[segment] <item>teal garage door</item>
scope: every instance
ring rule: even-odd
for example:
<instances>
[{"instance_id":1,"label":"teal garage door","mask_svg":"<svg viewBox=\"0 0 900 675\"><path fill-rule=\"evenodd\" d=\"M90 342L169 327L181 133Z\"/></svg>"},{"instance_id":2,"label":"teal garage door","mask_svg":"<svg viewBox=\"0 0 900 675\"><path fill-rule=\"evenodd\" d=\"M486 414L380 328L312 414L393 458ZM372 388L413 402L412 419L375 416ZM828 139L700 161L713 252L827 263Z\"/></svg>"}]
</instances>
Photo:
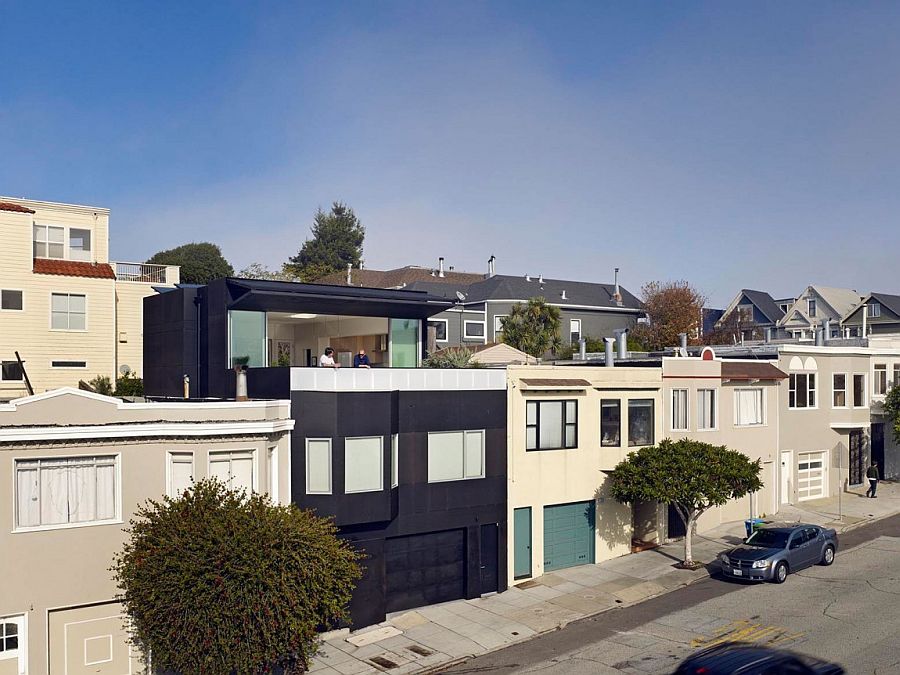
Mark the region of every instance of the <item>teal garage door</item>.
<instances>
[{"instance_id":1,"label":"teal garage door","mask_svg":"<svg viewBox=\"0 0 900 675\"><path fill-rule=\"evenodd\" d=\"M545 572L594 562L595 522L595 506L593 501L544 507L544 568Z\"/></svg>"}]
</instances>

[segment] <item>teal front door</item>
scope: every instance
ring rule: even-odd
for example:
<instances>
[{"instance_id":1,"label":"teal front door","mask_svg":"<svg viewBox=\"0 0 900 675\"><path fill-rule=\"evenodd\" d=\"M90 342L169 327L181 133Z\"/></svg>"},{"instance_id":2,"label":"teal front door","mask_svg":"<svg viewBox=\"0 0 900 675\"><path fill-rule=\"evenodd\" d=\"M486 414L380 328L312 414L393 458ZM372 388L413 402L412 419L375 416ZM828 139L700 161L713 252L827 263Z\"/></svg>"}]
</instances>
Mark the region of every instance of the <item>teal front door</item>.
<instances>
[{"instance_id":1,"label":"teal front door","mask_svg":"<svg viewBox=\"0 0 900 675\"><path fill-rule=\"evenodd\" d=\"M532 553L532 540L531 517L532 511L530 507L514 509L514 524L513 528L514 546L514 579L531 577L532 573L531 557Z\"/></svg>"},{"instance_id":2,"label":"teal front door","mask_svg":"<svg viewBox=\"0 0 900 675\"><path fill-rule=\"evenodd\" d=\"M594 562L595 524L595 505L593 501L544 507L544 568L545 572Z\"/></svg>"}]
</instances>

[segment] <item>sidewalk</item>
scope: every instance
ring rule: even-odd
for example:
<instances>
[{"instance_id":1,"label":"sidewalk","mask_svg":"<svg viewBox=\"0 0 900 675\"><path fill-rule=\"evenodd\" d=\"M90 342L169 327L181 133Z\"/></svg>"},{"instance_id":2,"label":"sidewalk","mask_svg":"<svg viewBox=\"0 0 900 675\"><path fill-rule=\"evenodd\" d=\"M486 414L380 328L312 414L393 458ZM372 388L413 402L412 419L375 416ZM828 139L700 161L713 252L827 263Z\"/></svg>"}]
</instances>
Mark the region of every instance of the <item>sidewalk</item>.
<instances>
[{"instance_id":1,"label":"sidewalk","mask_svg":"<svg viewBox=\"0 0 900 675\"><path fill-rule=\"evenodd\" d=\"M694 572L673 569L684 553L681 541L594 565L587 565L553 572L500 593L476 599L456 601L424 607L390 616L386 622L351 633L344 632L327 636L310 669L319 675L350 675L386 672L399 675L435 671L467 658L499 649L560 628L571 622L619 606L634 604L705 578L718 568L715 561L720 551L740 543L745 534L743 522L732 522L693 538L694 559L710 564ZM881 483L877 499L865 499L862 490L842 494L843 521L838 521L838 498L810 501L798 506L784 506L776 518L781 521L799 521L834 527L839 532L900 512L900 484Z\"/></svg>"}]
</instances>

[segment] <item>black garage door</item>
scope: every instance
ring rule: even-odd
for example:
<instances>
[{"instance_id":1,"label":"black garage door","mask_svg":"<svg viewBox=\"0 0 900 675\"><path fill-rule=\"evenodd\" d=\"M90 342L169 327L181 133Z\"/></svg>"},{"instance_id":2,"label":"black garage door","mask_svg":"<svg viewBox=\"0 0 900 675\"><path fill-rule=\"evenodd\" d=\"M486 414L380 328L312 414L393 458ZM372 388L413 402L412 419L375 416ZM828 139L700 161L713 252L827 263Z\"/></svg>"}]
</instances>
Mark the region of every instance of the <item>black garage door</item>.
<instances>
[{"instance_id":1,"label":"black garage door","mask_svg":"<svg viewBox=\"0 0 900 675\"><path fill-rule=\"evenodd\" d=\"M465 594L465 559L464 530L448 531L387 539L385 547L386 590L386 612L392 612L462 598Z\"/></svg>"}]
</instances>

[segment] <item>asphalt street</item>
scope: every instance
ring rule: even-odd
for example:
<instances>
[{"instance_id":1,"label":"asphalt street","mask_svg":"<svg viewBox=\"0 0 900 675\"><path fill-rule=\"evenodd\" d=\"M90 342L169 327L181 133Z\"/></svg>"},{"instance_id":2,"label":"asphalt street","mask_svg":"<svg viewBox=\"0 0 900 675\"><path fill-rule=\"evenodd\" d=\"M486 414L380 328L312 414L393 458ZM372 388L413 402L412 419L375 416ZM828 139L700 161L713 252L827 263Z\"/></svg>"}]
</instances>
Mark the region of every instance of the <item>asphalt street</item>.
<instances>
[{"instance_id":1,"label":"asphalt street","mask_svg":"<svg viewBox=\"0 0 900 675\"><path fill-rule=\"evenodd\" d=\"M846 532L840 539L841 549L833 567L816 566L791 575L784 585L740 583L715 577L633 606L613 610L571 624L560 630L453 667L444 672L476 674L535 673L554 675L633 673L671 673L683 658L700 648L727 640L751 641L785 648L843 664L848 673L900 673L900 515Z\"/></svg>"}]
</instances>

